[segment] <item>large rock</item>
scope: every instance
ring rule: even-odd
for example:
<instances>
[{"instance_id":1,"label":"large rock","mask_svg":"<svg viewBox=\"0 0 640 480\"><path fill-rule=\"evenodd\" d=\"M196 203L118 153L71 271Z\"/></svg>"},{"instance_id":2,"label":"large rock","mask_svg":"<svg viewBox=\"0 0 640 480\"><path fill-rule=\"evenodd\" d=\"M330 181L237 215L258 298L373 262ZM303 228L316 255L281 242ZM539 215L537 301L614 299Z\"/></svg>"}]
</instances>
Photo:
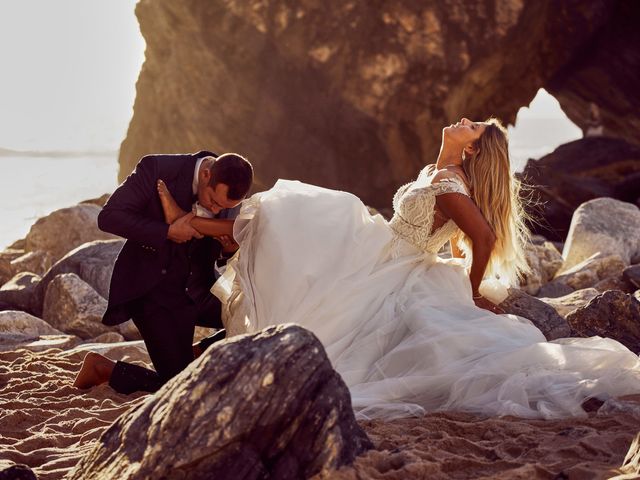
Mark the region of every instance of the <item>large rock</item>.
<instances>
[{"instance_id":1,"label":"large rock","mask_svg":"<svg viewBox=\"0 0 640 480\"><path fill-rule=\"evenodd\" d=\"M17 258L21 257L25 254L24 250L18 249L12 249L10 248L0 252L0 286L7 282L14 276L13 269L10 263Z\"/></svg>"},{"instance_id":2,"label":"large rock","mask_svg":"<svg viewBox=\"0 0 640 480\"><path fill-rule=\"evenodd\" d=\"M48 322L22 311L2 311L0 314L0 335L9 334L23 334L35 338L41 335L59 335L64 333L52 327Z\"/></svg>"},{"instance_id":3,"label":"large rock","mask_svg":"<svg viewBox=\"0 0 640 480\"><path fill-rule=\"evenodd\" d=\"M43 276L50 267L52 263L52 257L47 251L31 251L11 261L10 266L11 270L14 275L23 272L31 272Z\"/></svg>"},{"instance_id":4,"label":"large rock","mask_svg":"<svg viewBox=\"0 0 640 480\"><path fill-rule=\"evenodd\" d=\"M546 241L541 244L528 244L526 250L526 257L531 270L523 279L521 283L521 288L530 295L536 295L539 291L541 287L553 279L557 271L562 267L563 261L562 255L551 242Z\"/></svg>"},{"instance_id":5,"label":"large rock","mask_svg":"<svg viewBox=\"0 0 640 480\"><path fill-rule=\"evenodd\" d=\"M619 137L637 145L638 141L637 133L640 128L640 116L636 113L640 104L640 89L628 87L637 80L637 73L640 69L640 31L637 27L640 20L640 3L636 1L619 0L606 3L612 9L603 26L592 38L584 50L573 58L570 64L558 71L545 87L560 103L563 110L570 119L585 130L589 117L590 102L596 103L599 107L605 135ZM632 165L630 157L618 157L620 162L628 160L626 167L613 172L612 178L630 177L638 171L638 165ZM636 177L634 181L636 199L639 194L640 178ZM562 2L550 2L553 7ZM556 10L552 7L549 11L550 15ZM602 178L609 173L601 171ZM591 6L599 2L589 2ZM591 174L597 177L597 171Z\"/></svg>"},{"instance_id":6,"label":"large rock","mask_svg":"<svg viewBox=\"0 0 640 480\"><path fill-rule=\"evenodd\" d=\"M11 305L13 309L20 310L29 311L32 303L32 298L38 284L41 279L39 275L29 272L24 272L18 274L0 288L0 303Z\"/></svg>"},{"instance_id":7,"label":"large rock","mask_svg":"<svg viewBox=\"0 0 640 480\"><path fill-rule=\"evenodd\" d=\"M125 341L124 337L120 334L116 332L107 332L87 341L87 343L120 343Z\"/></svg>"},{"instance_id":8,"label":"large rock","mask_svg":"<svg viewBox=\"0 0 640 480\"><path fill-rule=\"evenodd\" d=\"M584 203L574 212L571 224L563 252L563 256L565 260L562 270L564 272L596 254L603 256L616 255L620 256L626 265L640 261L640 208L635 205L609 198L598 198Z\"/></svg>"},{"instance_id":9,"label":"large rock","mask_svg":"<svg viewBox=\"0 0 640 480\"><path fill-rule=\"evenodd\" d=\"M562 317L566 317L571 312L585 305L600 293L596 288L587 288L578 290L566 295L554 298L549 298L539 297L540 300L554 308Z\"/></svg>"},{"instance_id":10,"label":"large rock","mask_svg":"<svg viewBox=\"0 0 640 480\"><path fill-rule=\"evenodd\" d=\"M84 339L89 339L114 330L101 323L102 316L107 307L107 301L102 297L88 284L75 274L68 273L56 276L48 285L43 306L43 319L50 324L64 332L76 335Z\"/></svg>"},{"instance_id":11,"label":"large rock","mask_svg":"<svg viewBox=\"0 0 640 480\"><path fill-rule=\"evenodd\" d=\"M7 460L0 460L0 480L38 480L35 474L27 465L21 464L15 464Z\"/></svg>"},{"instance_id":12,"label":"large rock","mask_svg":"<svg viewBox=\"0 0 640 480\"><path fill-rule=\"evenodd\" d=\"M50 348L70 348L78 344L80 340L78 337L71 335L65 335L60 331L54 328L42 319L33 316L23 311L13 311L9 310L0 312L0 351L14 350L21 348L37 351Z\"/></svg>"},{"instance_id":13,"label":"large rock","mask_svg":"<svg viewBox=\"0 0 640 480\"><path fill-rule=\"evenodd\" d=\"M640 287L640 264L636 264L638 265L633 265L628 267L623 271L623 275L625 279L633 285L636 289Z\"/></svg>"},{"instance_id":14,"label":"large rock","mask_svg":"<svg viewBox=\"0 0 640 480\"><path fill-rule=\"evenodd\" d=\"M91 204L79 204L74 206L57 210L46 216L39 219L32 226L26 237L26 248L27 252L36 251L44 251L50 254L54 262L61 258L70 251L82 244L96 240L114 239L118 237L99 230L97 224L97 216L101 209L98 205Z\"/></svg>"},{"instance_id":15,"label":"large rock","mask_svg":"<svg viewBox=\"0 0 640 480\"><path fill-rule=\"evenodd\" d=\"M65 273L75 273L92 287L104 298L108 298L109 289L111 276L116 259L124 243L124 240L108 240L106 241L96 241L81 245L67 254L55 264L51 268L43 278L37 288L33 298L32 310L37 314L41 314L45 295L49 283L58 275Z\"/></svg>"},{"instance_id":16,"label":"large rock","mask_svg":"<svg viewBox=\"0 0 640 480\"><path fill-rule=\"evenodd\" d=\"M553 340L559 338L564 338L570 336L570 328L565 319L558 314L554 308L518 289L509 289L509 293L506 299L499 305L505 312L523 317L529 319L543 334L549 340Z\"/></svg>"},{"instance_id":17,"label":"large rock","mask_svg":"<svg viewBox=\"0 0 640 480\"><path fill-rule=\"evenodd\" d=\"M619 341L636 353L640 353L640 302L631 295L612 290L603 293L595 297L586 305L567 315L567 321L576 335L588 337L596 335L604 337L609 337Z\"/></svg>"},{"instance_id":18,"label":"large rock","mask_svg":"<svg viewBox=\"0 0 640 480\"><path fill-rule=\"evenodd\" d=\"M596 283L593 287L597 290L602 293L609 290L619 290L625 293L633 293L635 289L634 286L621 275L616 277L610 277L602 280Z\"/></svg>"},{"instance_id":19,"label":"large rock","mask_svg":"<svg viewBox=\"0 0 640 480\"><path fill-rule=\"evenodd\" d=\"M266 4L260 0L210 2L206 0L184 2L149 0L138 2L136 12L147 47L144 66L138 79L134 115L120 150L120 180L124 179L141 156L148 153L196 151L206 145L218 151L231 150L246 154L256 167L258 189L268 188L278 177L293 178L351 191L376 208L388 206L395 189L437 156L442 127L464 115L481 119L492 113L513 124L518 108L529 103L539 88L549 84L562 95L576 65L590 62L581 81L590 97L566 97L573 108L571 118L580 124L591 100L597 101L606 120L619 116L612 131L635 140L640 101L632 72L609 68L610 58L585 56L585 49L608 49L599 36L605 27L616 40L616 66L635 65L634 26L640 14L633 2L558 0L482 0L470 3L457 0L394 0L383 2L360 0L342 3L331 8L319 0L292 3L278 0ZM604 78L609 82L603 88L589 88L593 81ZM615 84L617 95L611 96L608 84ZM157 78L163 78L163 89L157 88ZM630 11L618 12L621 3Z\"/></svg>"},{"instance_id":20,"label":"large rock","mask_svg":"<svg viewBox=\"0 0 640 480\"><path fill-rule=\"evenodd\" d=\"M640 194L640 148L636 139L631 143L618 139L603 137L588 137L561 145L553 152L539 159L529 161L520 175L531 188L534 201L527 206L537 221L530 224L533 231L553 240L564 240L569 230L574 212L581 204L599 197L608 197L631 203L636 203Z\"/></svg>"},{"instance_id":21,"label":"large rock","mask_svg":"<svg viewBox=\"0 0 640 480\"><path fill-rule=\"evenodd\" d=\"M24 334L0 334L0 351L6 351L27 350L33 352L38 352L52 349L67 350L74 348L82 341L78 336L62 334L54 335L42 335L35 337Z\"/></svg>"},{"instance_id":22,"label":"large rock","mask_svg":"<svg viewBox=\"0 0 640 480\"><path fill-rule=\"evenodd\" d=\"M321 344L312 333L293 324L266 329L254 335L239 336L211 347L205 353L143 404L120 417L103 435L95 446L67 476L67 480L126 480L156 478L221 479L298 479L328 472L353 461L356 456L373 446L355 420L347 387L332 367Z\"/></svg>"},{"instance_id":23,"label":"large rock","mask_svg":"<svg viewBox=\"0 0 640 480\"><path fill-rule=\"evenodd\" d=\"M621 278L625 267L625 263L622 257L618 255L604 255L597 253L592 256L579 263L571 268L564 270L555 277L552 283L557 283L566 285L575 290L594 287L604 280L614 278Z\"/></svg>"}]
</instances>

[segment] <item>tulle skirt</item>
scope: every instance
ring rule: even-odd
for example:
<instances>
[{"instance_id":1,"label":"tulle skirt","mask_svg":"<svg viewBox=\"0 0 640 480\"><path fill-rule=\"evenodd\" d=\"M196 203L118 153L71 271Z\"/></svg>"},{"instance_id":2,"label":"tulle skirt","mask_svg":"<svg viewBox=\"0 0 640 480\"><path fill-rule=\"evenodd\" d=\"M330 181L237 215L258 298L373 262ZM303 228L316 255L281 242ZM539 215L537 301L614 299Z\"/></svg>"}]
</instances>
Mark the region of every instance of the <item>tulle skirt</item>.
<instances>
[{"instance_id":1,"label":"tulle skirt","mask_svg":"<svg viewBox=\"0 0 640 480\"><path fill-rule=\"evenodd\" d=\"M529 418L555 418L586 415L580 404L590 397L604 398L640 392L640 363L637 356L615 340L604 338L569 338L549 342L529 320L512 315L497 315L474 306L469 279L461 264L426 254L396 236L381 215L372 216L358 198L346 192L330 190L298 182L280 180L271 190L254 195L244 203L233 232L241 248L212 290L224 303L224 319L229 335L254 332L270 325L294 322L314 332L323 344L331 362L350 389L354 410L359 418L395 418L422 414L426 411L455 410L490 415L512 415Z\"/></svg>"}]
</instances>

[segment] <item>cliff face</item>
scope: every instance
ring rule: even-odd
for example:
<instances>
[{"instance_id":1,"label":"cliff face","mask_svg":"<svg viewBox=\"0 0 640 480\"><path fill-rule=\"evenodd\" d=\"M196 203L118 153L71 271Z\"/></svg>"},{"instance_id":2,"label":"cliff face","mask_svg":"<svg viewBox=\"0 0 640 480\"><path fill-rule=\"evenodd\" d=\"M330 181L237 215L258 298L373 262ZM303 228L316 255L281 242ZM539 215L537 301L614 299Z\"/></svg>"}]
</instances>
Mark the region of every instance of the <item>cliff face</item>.
<instances>
[{"instance_id":1,"label":"cliff face","mask_svg":"<svg viewBox=\"0 0 640 480\"><path fill-rule=\"evenodd\" d=\"M464 116L481 120L493 114L513 123L518 108L529 103L538 88L553 84L552 91L571 105L570 116L579 118L593 99L610 113L623 111L616 97L636 107L640 104L636 90L612 98L595 80L578 90L570 73L575 70L587 78L619 77L619 69L609 72L600 59L611 47L604 33L619 16L616 2L604 0L482 0L471 4L462 0L360 0L328 2L317 0L183 0L140 0L136 12L147 44L146 59L139 78L133 118L120 152L120 178L125 178L140 157L146 153L195 151L205 148L217 151L236 151L247 156L257 169L257 189L269 188L277 177L293 178L354 192L374 207L388 206L396 187L412 178L423 165L436 160L442 128ZM599 38L598 55L585 56L585 51ZM620 3L637 12L631 0Z\"/></svg>"}]
</instances>

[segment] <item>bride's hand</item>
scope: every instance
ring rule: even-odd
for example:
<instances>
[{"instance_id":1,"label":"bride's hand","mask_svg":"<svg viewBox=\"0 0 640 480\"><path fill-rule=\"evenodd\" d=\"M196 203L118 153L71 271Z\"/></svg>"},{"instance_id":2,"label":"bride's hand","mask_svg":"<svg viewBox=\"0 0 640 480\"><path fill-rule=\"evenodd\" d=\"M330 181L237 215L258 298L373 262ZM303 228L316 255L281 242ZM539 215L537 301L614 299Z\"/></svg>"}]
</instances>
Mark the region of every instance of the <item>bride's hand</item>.
<instances>
[{"instance_id":1,"label":"bride's hand","mask_svg":"<svg viewBox=\"0 0 640 480\"><path fill-rule=\"evenodd\" d=\"M502 314L506 313L499 307L484 297L482 296L473 298L476 305L480 308L482 308L497 314Z\"/></svg>"}]
</instances>

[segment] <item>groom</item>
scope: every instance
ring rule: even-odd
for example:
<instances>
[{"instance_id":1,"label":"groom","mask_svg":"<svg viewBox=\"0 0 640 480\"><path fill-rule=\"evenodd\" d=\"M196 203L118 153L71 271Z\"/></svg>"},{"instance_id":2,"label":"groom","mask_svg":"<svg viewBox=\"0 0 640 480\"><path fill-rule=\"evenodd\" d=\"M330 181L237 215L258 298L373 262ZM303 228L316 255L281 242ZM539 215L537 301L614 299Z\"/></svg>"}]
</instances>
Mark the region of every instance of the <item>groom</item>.
<instances>
[{"instance_id":1,"label":"groom","mask_svg":"<svg viewBox=\"0 0 640 480\"><path fill-rule=\"evenodd\" d=\"M189 213L196 201L216 218L235 218L241 202L246 196L252 184L253 172L251 164L240 155L229 153L218 156L208 151L202 151L195 154L165 155L149 155L142 158L131 175L116 189L98 216L98 228L127 239L116 261L112 275L108 307L103 317L104 325L117 325L132 318L142 336L156 372L125 362L115 362L95 353L88 353L73 386L87 388L107 381L119 393L130 393L138 390L153 391L182 370L192 361L198 346L192 346L195 325L222 329L220 301L209 292L216 279L215 262L233 252L233 243L204 237L190 225L192 212L170 224L166 223L157 188L158 180L163 180L178 205ZM212 342L206 339L200 345L201 350Z\"/></svg>"}]
</instances>

